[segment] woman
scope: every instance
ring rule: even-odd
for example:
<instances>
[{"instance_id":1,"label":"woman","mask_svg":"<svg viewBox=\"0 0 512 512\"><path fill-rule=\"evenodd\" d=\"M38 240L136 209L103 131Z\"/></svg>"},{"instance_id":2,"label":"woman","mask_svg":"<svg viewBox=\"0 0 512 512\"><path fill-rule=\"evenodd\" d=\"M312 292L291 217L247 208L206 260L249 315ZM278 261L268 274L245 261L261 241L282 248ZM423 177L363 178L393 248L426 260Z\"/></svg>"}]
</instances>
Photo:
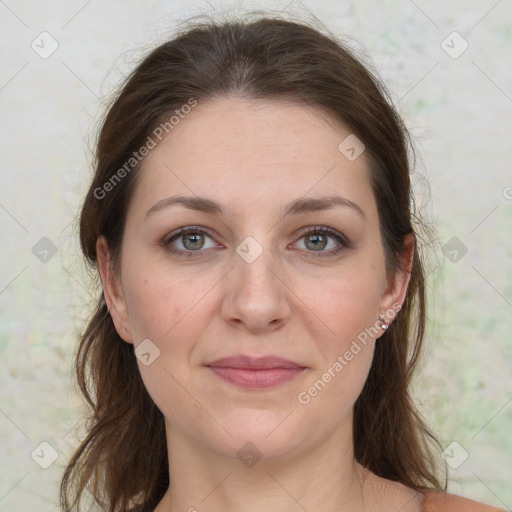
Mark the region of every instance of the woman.
<instances>
[{"instance_id":1,"label":"woman","mask_svg":"<svg viewBox=\"0 0 512 512\"><path fill-rule=\"evenodd\" d=\"M421 350L425 324L425 287L419 226L412 223L408 133L380 83L343 45L310 26L277 18L259 18L253 21L198 24L152 51L129 77L106 115L97 144L96 172L81 212L80 237L83 253L101 278L103 292L81 341L76 363L79 386L93 409L86 438L69 463L60 488L62 509L74 511L85 489L107 511L345 511L489 511L497 509L445 493L446 483L439 474L438 445L414 407L409 394L409 384Z\"/></svg>"}]
</instances>

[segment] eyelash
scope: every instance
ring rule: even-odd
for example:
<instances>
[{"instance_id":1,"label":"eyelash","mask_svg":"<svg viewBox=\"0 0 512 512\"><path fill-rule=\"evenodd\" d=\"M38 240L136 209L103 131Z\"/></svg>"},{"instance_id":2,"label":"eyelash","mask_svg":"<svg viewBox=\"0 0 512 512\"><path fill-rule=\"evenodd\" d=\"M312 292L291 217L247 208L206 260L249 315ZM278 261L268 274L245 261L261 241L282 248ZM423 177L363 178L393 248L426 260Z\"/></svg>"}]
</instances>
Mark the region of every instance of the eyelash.
<instances>
[{"instance_id":1,"label":"eyelash","mask_svg":"<svg viewBox=\"0 0 512 512\"><path fill-rule=\"evenodd\" d=\"M336 249L328 251L320 251L314 257L323 257L336 255L347 249L353 248L353 244L343 235L332 229L324 226L314 226L309 228L299 236L298 240L308 236L318 234L324 234L336 239L340 245ZM167 251L180 256L197 257L204 255L209 249L192 251L177 249L172 246L172 242L182 236L189 233L200 234L204 234L211 238L207 231L199 227L191 226L181 228L177 231L172 233L163 239L162 244ZM305 251L309 253L315 253L316 251Z\"/></svg>"}]
</instances>

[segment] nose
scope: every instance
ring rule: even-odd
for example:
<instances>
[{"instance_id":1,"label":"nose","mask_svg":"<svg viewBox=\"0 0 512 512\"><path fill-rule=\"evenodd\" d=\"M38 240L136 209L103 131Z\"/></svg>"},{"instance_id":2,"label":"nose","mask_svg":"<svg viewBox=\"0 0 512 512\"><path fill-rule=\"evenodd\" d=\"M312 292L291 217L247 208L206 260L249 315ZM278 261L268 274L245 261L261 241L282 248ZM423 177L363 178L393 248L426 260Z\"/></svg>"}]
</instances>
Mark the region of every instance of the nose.
<instances>
[{"instance_id":1,"label":"nose","mask_svg":"<svg viewBox=\"0 0 512 512\"><path fill-rule=\"evenodd\" d=\"M244 258L237 253L233 257L234 268L227 274L225 285L227 290L223 301L221 312L224 319L236 327L243 328L254 334L278 329L288 322L290 314L290 305L288 299L289 290L286 285L286 279L270 249L265 248L254 261Z\"/></svg>"}]
</instances>

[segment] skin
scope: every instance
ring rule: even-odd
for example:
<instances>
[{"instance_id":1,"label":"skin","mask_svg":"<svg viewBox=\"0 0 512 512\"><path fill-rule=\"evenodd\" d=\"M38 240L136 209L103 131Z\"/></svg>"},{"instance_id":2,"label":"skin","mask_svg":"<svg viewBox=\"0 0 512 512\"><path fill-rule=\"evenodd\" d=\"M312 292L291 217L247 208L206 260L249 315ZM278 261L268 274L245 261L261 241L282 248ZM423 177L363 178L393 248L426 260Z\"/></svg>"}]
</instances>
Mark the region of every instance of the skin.
<instances>
[{"instance_id":1,"label":"skin","mask_svg":"<svg viewBox=\"0 0 512 512\"><path fill-rule=\"evenodd\" d=\"M367 327L380 326L378 318L403 303L409 280L408 272L387 278L376 203L368 179L368 163L364 151L354 162L347 159L337 147L351 132L349 128L318 108L283 102L232 97L200 103L147 155L128 211L118 273L114 272L106 240L101 236L97 243L99 268L110 313L120 336L135 347L148 338L161 352L148 367L137 360L147 390L165 417L171 486L155 512L200 511L363 511L421 511L421 495L399 484L379 478L355 463L352 448L353 405L363 388L371 363L375 344L384 331L380 327L346 366L305 406L297 400L300 392L307 391ZM233 354L276 355L297 361L308 369L289 382L264 390L246 390L223 381L203 364ZM361 206L364 217L348 206L281 217L286 205L297 198L326 196L336 193ZM160 200L177 195L206 196L227 206L225 214L209 214L174 205L144 216ZM312 226L327 226L346 236L354 246L332 255L339 242L330 235L317 250L303 230ZM209 231L201 240L178 237L169 244L186 255L171 254L161 242L179 227L200 226ZM235 250L250 235L263 251L249 264ZM253 467L244 466L236 453L250 441L263 456ZM409 236L404 264L410 270L415 240ZM185 254L203 249L203 255L189 257Z\"/></svg>"}]
</instances>

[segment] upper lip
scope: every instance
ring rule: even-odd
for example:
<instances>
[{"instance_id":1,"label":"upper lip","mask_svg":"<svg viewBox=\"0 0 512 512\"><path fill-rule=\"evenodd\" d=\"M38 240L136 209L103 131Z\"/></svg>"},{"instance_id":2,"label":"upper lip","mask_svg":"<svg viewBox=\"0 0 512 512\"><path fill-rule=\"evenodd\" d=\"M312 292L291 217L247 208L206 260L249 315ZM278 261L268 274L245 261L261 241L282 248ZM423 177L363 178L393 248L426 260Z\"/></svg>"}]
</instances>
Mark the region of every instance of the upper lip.
<instances>
[{"instance_id":1,"label":"upper lip","mask_svg":"<svg viewBox=\"0 0 512 512\"><path fill-rule=\"evenodd\" d=\"M260 357L254 357L246 355L236 355L222 358L206 364L205 366L212 367L220 367L257 370L269 369L286 368L290 369L295 368L305 368L305 367L294 361L271 355Z\"/></svg>"}]
</instances>

